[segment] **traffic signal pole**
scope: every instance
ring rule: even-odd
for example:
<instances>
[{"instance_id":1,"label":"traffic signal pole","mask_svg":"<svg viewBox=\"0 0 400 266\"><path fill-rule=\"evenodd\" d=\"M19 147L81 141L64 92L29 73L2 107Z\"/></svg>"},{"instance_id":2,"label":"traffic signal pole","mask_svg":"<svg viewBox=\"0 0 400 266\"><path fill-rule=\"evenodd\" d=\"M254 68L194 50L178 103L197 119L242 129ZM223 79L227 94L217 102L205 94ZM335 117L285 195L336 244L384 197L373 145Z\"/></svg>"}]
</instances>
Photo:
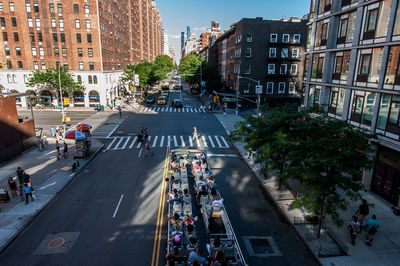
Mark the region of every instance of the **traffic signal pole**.
<instances>
[{"instance_id":1,"label":"traffic signal pole","mask_svg":"<svg viewBox=\"0 0 400 266\"><path fill-rule=\"evenodd\" d=\"M60 99L62 108L62 112L61 112L62 114L63 128L63 132L65 135L65 123L64 108L63 99L61 83L61 65L59 65L59 83L60 95Z\"/></svg>"}]
</instances>

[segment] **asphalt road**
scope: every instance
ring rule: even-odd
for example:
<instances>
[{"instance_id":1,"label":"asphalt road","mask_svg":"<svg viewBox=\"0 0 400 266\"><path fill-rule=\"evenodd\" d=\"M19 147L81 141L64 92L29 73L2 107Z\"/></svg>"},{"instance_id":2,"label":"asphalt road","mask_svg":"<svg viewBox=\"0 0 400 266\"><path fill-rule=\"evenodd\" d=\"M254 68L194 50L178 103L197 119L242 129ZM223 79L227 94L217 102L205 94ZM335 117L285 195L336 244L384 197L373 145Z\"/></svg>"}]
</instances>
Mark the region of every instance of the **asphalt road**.
<instances>
[{"instance_id":1,"label":"asphalt road","mask_svg":"<svg viewBox=\"0 0 400 266\"><path fill-rule=\"evenodd\" d=\"M104 149L57 197L51 204L47 206L9 246L0 256L0 265L151 265L161 188L164 161L166 153L166 147L153 147L153 157L144 157L141 148L110 150ZM314 265L314 262L289 227L278 214L269 200L262 192L247 166L237 155L236 151L231 147L223 149L208 147L207 152L215 154L210 160L210 164L216 176L218 186L221 191L228 213L244 254L249 265ZM113 136L125 136L138 133L142 127L147 127L150 135L191 134L195 125L199 134L218 135L226 136L226 132L213 115L194 113L161 113L147 114L124 112L122 124L115 130ZM272 237L282 255L271 257L252 257L244 244L244 236L267 236ZM60 254L36 255L52 251L45 242L44 248L40 243L50 234L65 233L66 240L72 232L80 233L74 242L69 242L64 252ZM164 216L158 265L165 265L166 225ZM184 92L182 96L185 106L199 106L201 102ZM170 99L180 97L180 92L172 92ZM104 139L106 146L112 139Z\"/></svg>"}]
</instances>

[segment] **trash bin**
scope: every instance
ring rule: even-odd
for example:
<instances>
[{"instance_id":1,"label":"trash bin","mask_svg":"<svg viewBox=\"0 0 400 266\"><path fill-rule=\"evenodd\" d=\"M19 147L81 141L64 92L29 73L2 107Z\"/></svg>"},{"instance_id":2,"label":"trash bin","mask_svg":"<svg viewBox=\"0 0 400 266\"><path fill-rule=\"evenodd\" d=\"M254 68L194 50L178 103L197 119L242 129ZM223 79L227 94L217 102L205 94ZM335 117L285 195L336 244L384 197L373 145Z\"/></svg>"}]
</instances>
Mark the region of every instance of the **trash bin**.
<instances>
[{"instance_id":1,"label":"trash bin","mask_svg":"<svg viewBox=\"0 0 400 266\"><path fill-rule=\"evenodd\" d=\"M100 111L104 111L104 105L100 105Z\"/></svg>"},{"instance_id":2,"label":"trash bin","mask_svg":"<svg viewBox=\"0 0 400 266\"><path fill-rule=\"evenodd\" d=\"M100 109L100 105L98 104L97 103L94 107L95 112L96 111L99 111Z\"/></svg>"}]
</instances>

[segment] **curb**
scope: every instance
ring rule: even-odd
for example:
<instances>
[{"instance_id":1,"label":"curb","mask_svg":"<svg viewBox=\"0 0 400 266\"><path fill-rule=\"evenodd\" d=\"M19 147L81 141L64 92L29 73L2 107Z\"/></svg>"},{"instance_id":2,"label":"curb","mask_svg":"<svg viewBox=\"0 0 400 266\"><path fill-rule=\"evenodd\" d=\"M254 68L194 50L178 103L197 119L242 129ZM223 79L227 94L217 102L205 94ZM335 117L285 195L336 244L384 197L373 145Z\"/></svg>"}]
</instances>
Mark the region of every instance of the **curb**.
<instances>
[{"instance_id":1,"label":"curb","mask_svg":"<svg viewBox=\"0 0 400 266\"><path fill-rule=\"evenodd\" d=\"M87 162L78 169L77 170L73 175L71 179L62 187L60 191L59 191L46 203L31 216L26 221L17 231L13 236L6 241L4 245L0 247L0 255L19 235L34 219L37 216L48 206L63 189L75 178L77 174L79 174L81 170L85 168L102 149L106 145L102 144L101 145L97 151L91 155Z\"/></svg>"},{"instance_id":2,"label":"curb","mask_svg":"<svg viewBox=\"0 0 400 266\"><path fill-rule=\"evenodd\" d=\"M233 147L240 156L240 157L245 163L256 178L256 179L259 184L259 185L264 192L271 200L275 208L281 215L285 220L286 222L292 229L303 244L316 263L321 266L323 265L316 255L312 250L306 241L297 230L296 228L277 203L276 201L259 178L258 178L257 174L245 159L239 150L235 143L231 142Z\"/></svg>"}]
</instances>

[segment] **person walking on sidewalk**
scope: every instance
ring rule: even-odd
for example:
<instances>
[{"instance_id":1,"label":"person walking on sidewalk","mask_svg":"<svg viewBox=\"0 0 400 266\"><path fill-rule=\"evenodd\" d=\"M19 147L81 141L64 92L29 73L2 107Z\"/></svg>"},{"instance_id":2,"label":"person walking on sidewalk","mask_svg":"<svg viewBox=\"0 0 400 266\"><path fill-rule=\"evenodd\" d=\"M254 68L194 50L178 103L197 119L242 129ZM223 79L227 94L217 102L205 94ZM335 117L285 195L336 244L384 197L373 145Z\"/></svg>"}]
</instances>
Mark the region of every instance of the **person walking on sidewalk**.
<instances>
[{"instance_id":1,"label":"person walking on sidewalk","mask_svg":"<svg viewBox=\"0 0 400 266\"><path fill-rule=\"evenodd\" d=\"M59 142L60 141L56 140L56 145L57 155L57 159L59 159L60 155L60 147Z\"/></svg>"},{"instance_id":2,"label":"person walking on sidewalk","mask_svg":"<svg viewBox=\"0 0 400 266\"><path fill-rule=\"evenodd\" d=\"M26 184L31 185L32 181L31 183L31 176L25 172L23 172L23 183Z\"/></svg>"},{"instance_id":3,"label":"person walking on sidewalk","mask_svg":"<svg viewBox=\"0 0 400 266\"><path fill-rule=\"evenodd\" d=\"M119 114L120 119L122 116L122 109L120 105L118 103L118 107L117 107Z\"/></svg>"},{"instance_id":4,"label":"person walking on sidewalk","mask_svg":"<svg viewBox=\"0 0 400 266\"><path fill-rule=\"evenodd\" d=\"M24 172L22 168L20 167L18 167L16 171L16 174L18 178L20 185L23 185L24 181L23 183L23 174Z\"/></svg>"},{"instance_id":5,"label":"person walking on sidewalk","mask_svg":"<svg viewBox=\"0 0 400 266\"><path fill-rule=\"evenodd\" d=\"M11 177L9 177L8 180L8 186L12 194L13 198L17 197L17 185L13 178Z\"/></svg>"},{"instance_id":6,"label":"person walking on sidewalk","mask_svg":"<svg viewBox=\"0 0 400 266\"><path fill-rule=\"evenodd\" d=\"M356 213L358 216L357 218L360 223L361 225L363 221L365 217L365 216L369 214L369 207L367 201L364 199L362 199L362 203L359 207Z\"/></svg>"},{"instance_id":7,"label":"person walking on sidewalk","mask_svg":"<svg viewBox=\"0 0 400 266\"><path fill-rule=\"evenodd\" d=\"M356 238L357 235L360 231L360 223L357 219L357 216L352 216L353 220L348 227L349 229L351 241L351 243L354 247Z\"/></svg>"},{"instance_id":8,"label":"person walking on sidewalk","mask_svg":"<svg viewBox=\"0 0 400 266\"><path fill-rule=\"evenodd\" d=\"M31 201L35 201L34 200L32 196L32 190L30 186L27 185L29 184L24 184L24 188L23 188L25 195L25 200L26 198L25 204L28 204L28 200L29 196L31 197Z\"/></svg>"},{"instance_id":9,"label":"person walking on sidewalk","mask_svg":"<svg viewBox=\"0 0 400 266\"><path fill-rule=\"evenodd\" d=\"M65 159L68 157L68 146L66 142L64 140L64 146L63 155Z\"/></svg>"},{"instance_id":10,"label":"person walking on sidewalk","mask_svg":"<svg viewBox=\"0 0 400 266\"><path fill-rule=\"evenodd\" d=\"M378 228L380 227L380 222L376 219L376 215L372 215L372 219L370 219L367 221L366 228L367 226L366 232L367 230L366 237L366 245L371 246Z\"/></svg>"}]
</instances>

